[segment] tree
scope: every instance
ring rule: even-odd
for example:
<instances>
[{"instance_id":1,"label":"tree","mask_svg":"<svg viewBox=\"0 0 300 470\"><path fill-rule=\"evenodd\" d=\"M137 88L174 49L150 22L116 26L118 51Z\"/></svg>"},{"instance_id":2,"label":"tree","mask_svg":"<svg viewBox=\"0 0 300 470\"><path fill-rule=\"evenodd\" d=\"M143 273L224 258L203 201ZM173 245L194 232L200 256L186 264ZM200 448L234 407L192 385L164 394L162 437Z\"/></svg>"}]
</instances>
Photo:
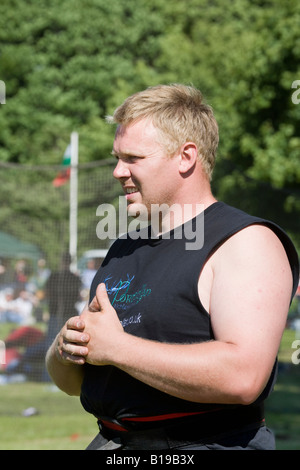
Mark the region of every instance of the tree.
<instances>
[{"instance_id":1,"label":"tree","mask_svg":"<svg viewBox=\"0 0 300 470\"><path fill-rule=\"evenodd\" d=\"M300 153L300 107L292 102L292 84L300 75L300 48L297 24L300 20L300 6L298 1L282 2L276 0L262 1L237 0L230 2L204 0L187 2L190 7L185 9L181 2L177 2L177 9L173 10L173 4L166 3L166 11L173 17L166 34L162 38L162 52L157 61L157 66L170 81L176 79L199 86L214 109L220 126L220 144L213 186L218 197L253 213L276 221L290 231L300 247L300 193L299 189L300 175L299 157Z\"/></svg>"},{"instance_id":2,"label":"tree","mask_svg":"<svg viewBox=\"0 0 300 470\"><path fill-rule=\"evenodd\" d=\"M100 129L98 143L91 142L81 153L83 161L107 157L106 147L102 150L102 135L105 142L105 134L111 136L112 132L109 126L104 127L100 122L108 111L109 105L114 102L113 97L125 83L130 83L129 91L134 90L136 81L136 68L139 68L139 61L146 61L149 66L157 53L156 37L163 30L161 16L144 0L138 1L134 0L108 2L104 0L91 0L84 2L77 0L70 0L63 2L56 0L23 1L19 0L4 0L0 6L0 34L1 50L0 77L6 84L7 95L6 106L1 108L0 160L5 161L25 163L57 163L70 133L75 128L84 138L86 133L90 135L89 128L95 128L95 123L99 124Z\"/></svg>"},{"instance_id":3,"label":"tree","mask_svg":"<svg viewBox=\"0 0 300 470\"><path fill-rule=\"evenodd\" d=\"M6 83L6 104L0 106L0 161L35 165L42 164L59 164L72 131L80 132L79 149L81 163L107 158L110 154L114 128L104 123L104 118L130 94L153 84L175 82L192 83L201 89L208 103L213 106L220 128L220 143L213 183L213 189L217 197L252 213L275 221L289 231L300 248L299 220L300 208L299 192L300 170L299 162L300 144L300 106L292 102L292 83L300 77L299 63L300 55L298 28L300 17L300 3L296 0L236 0L225 2L221 0L150 0L114 0L109 3L105 0L70 0L63 2L56 0L2 0L0 7L0 79ZM10 190L14 211L20 211L25 204ZM53 208L53 217L56 218L58 208Z\"/></svg>"}]
</instances>

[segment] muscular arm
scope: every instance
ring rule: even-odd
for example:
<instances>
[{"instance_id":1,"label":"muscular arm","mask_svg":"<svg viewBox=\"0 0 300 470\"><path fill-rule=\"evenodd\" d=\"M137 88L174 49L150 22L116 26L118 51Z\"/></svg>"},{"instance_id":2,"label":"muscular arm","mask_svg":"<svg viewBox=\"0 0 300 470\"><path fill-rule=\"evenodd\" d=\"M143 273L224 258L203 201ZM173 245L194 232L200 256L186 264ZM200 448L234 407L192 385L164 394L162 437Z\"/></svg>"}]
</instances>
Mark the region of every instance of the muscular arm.
<instances>
[{"instance_id":1,"label":"muscular arm","mask_svg":"<svg viewBox=\"0 0 300 470\"><path fill-rule=\"evenodd\" d=\"M282 245L274 234L268 229L262 226L254 226L243 230L230 239L211 257L207 268L211 273L209 308L215 337L214 341L198 344L164 344L135 337L124 332L105 291L98 288L96 302L100 307L95 306L96 313L85 312L82 319L86 326L85 330L90 336L86 360L96 365L111 364L121 369L139 380L167 393L190 401L212 403L240 403L245 404L253 402L265 387L273 366L286 320L292 288L292 279L290 267Z\"/></svg>"},{"instance_id":2,"label":"muscular arm","mask_svg":"<svg viewBox=\"0 0 300 470\"><path fill-rule=\"evenodd\" d=\"M252 403L264 389L272 370L286 321L292 287L292 277L290 267L284 250L279 240L270 230L262 226L254 226L240 232L225 243L211 259L207 269L211 272L210 292L208 305L216 341L191 345L175 345L155 344L131 337L122 344L123 348L115 358L115 365L141 380L172 395L192 401L211 403Z\"/></svg>"}]
</instances>

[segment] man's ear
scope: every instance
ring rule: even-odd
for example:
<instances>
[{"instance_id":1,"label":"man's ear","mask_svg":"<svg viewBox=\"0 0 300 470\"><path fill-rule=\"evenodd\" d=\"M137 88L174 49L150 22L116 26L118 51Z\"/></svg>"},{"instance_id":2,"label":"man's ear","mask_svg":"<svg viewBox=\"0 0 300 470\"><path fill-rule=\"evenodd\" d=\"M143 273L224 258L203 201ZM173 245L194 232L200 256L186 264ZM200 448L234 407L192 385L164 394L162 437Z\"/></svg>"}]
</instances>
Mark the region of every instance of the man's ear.
<instances>
[{"instance_id":1,"label":"man's ear","mask_svg":"<svg viewBox=\"0 0 300 470\"><path fill-rule=\"evenodd\" d=\"M179 170L181 174L183 174L191 172L195 166L198 158L198 150L196 144L192 142L185 142L187 143L183 144L180 150L180 155Z\"/></svg>"}]
</instances>

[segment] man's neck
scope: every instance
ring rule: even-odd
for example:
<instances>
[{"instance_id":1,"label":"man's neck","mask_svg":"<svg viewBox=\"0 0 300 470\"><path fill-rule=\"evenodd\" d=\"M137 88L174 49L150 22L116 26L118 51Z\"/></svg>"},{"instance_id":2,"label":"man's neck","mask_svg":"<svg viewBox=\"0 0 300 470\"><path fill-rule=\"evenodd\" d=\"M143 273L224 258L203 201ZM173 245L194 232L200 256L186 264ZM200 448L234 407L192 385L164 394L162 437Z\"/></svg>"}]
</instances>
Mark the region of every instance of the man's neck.
<instances>
[{"instance_id":1,"label":"man's neck","mask_svg":"<svg viewBox=\"0 0 300 470\"><path fill-rule=\"evenodd\" d=\"M168 232L182 225L197 216L212 204L217 201L212 195L197 202L188 202L181 204L175 203L170 206L166 204L158 205L153 205L151 208L150 221L152 233L156 237Z\"/></svg>"}]
</instances>

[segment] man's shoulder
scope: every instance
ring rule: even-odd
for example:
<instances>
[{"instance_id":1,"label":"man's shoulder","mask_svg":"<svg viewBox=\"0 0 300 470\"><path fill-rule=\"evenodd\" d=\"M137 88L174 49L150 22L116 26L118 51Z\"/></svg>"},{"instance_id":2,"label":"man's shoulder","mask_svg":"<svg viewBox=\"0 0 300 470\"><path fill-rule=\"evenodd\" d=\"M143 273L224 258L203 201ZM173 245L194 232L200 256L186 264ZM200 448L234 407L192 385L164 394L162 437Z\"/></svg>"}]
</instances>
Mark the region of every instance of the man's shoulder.
<instances>
[{"instance_id":1,"label":"man's shoulder","mask_svg":"<svg viewBox=\"0 0 300 470\"><path fill-rule=\"evenodd\" d=\"M250 251L254 251L259 248L265 249L270 247L275 245L277 249L280 247L284 250L283 246L278 237L272 228L267 224L262 223L258 222L254 222L248 225L247 225L231 235L224 243L224 247L228 247L231 249L237 250L241 252L245 250Z\"/></svg>"},{"instance_id":2,"label":"man's shoulder","mask_svg":"<svg viewBox=\"0 0 300 470\"><path fill-rule=\"evenodd\" d=\"M260 224L252 224L235 233L223 243L217 251L212 259L212 267L214 272L228 273L234 271L236 275L243 277L248 278L249 273L257 273L261 271L266 275L271 272L273 277L278 273L285 271L290 271L289 266L289 262L285 248L273 230L267 226Z\"/></svg>"}]
</instances>

